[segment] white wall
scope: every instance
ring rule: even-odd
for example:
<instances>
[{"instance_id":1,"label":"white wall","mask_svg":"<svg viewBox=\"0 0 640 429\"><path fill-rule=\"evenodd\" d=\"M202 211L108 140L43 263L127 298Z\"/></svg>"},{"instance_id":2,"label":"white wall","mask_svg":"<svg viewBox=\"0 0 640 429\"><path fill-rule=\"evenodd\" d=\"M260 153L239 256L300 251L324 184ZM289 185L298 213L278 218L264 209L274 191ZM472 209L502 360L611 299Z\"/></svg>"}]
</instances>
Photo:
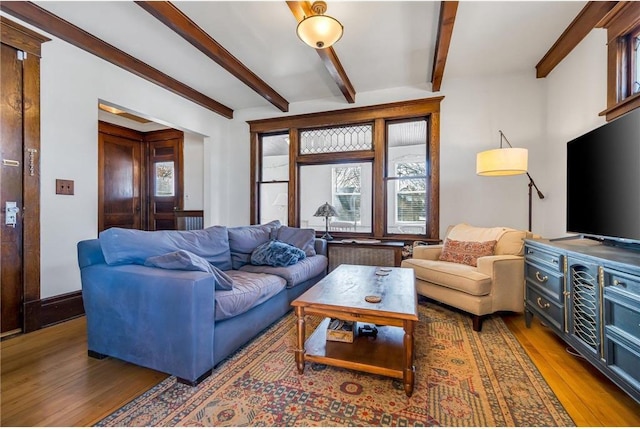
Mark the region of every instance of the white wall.
<instances>
[{"instance_id":1,"label":"white wall","mask_svg":"<svg viewBox=\"0 0 640 429\"><path fill-rule=\"evenodd\" d=\"M220 156L222 136L227 134L228 121L216 114L53 37L42 46L41 77L41 297L45 298L81 289L75 246L79 240L97 237L97 172L98 98L145 114L156 121L203 137L204 153L203 173L205 178L202 191L203 208L207 214L206 224L228 223L227 212L219 208L224 205L222 188L226 188L226 184L218 178L226 176L227 165ZM55 194L55 178L75 180L75 196L64 196Z\"/></svg>"},{"instance_id":2,"label":"white wall","mask_svg":"<svg viewBox=\"0 0 640 429\"><path fill-rule=\"evenodd\" d=\"M200 136L190 133L184 133L184 140L183 156L184 166L184 210L202 210L204 206L204 139Z\"/></svg>"},{"instance_id":3,"label":"white wall","mask_svg":"<svg viewBox=\"0 0 640 429\"><path fill-rule=\"evenodd\" d=\"M597 115L606 108L606 86L607 68L606 29L594 29L551 73L546 79L548 87L548 99L544 110L546 114L547 130L544 165L544 187L548 194L548 202L542 221L544 225L542 232L547 237L566 236L566 146L567 142L605 123L605 117Z\"/></svg>"}]
</instances>

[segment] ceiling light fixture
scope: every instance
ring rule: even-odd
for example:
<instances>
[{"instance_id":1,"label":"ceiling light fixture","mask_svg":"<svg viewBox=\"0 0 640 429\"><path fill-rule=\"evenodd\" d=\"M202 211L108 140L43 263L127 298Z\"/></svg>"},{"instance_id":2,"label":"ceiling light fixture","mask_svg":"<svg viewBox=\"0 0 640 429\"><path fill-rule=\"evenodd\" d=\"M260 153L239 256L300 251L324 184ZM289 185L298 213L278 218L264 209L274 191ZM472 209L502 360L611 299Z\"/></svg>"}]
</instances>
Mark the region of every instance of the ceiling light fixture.
<instances>
[{"instance_id":1,"label":"ceiling light fixture","mask_svg":"<svg viewBox=\"0 0 640 429\"><path fill-rule=\"evenodd\" d=\"M312 4L311 9L316 14L304 18L297 26L297 34L300 39L308 45L317 49L322 49L330 47L342 37L343 33L343 27L341 23L331 16L325 15L327 7L326 1L316 1Z\"/></svg>"}]
</instances>

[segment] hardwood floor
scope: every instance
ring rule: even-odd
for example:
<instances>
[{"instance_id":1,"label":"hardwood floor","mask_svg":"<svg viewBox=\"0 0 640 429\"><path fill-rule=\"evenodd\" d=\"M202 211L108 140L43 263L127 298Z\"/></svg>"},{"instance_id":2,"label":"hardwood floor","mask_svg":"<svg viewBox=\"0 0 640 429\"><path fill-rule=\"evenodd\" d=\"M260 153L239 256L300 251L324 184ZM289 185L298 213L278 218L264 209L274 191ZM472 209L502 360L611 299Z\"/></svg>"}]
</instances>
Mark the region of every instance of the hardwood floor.
<instances>
[{"instance_id":1,"label":"hardwood floor","mask_svg":"<svg viewBox=\"0 0 640 429\"><path fill-rule=\"evenodd\" d=\"M86 318L82 317L58 325L1 341L1 426L91 426L164 379L167 375L109 358L101 360L88 358L86 350ZM502 316L510 329L518 339L578 426L640 426L640 405L623 392L585 361L566 352L564 343L534 319L531 330L525 327L523 315Z\"/></svg>"}]
</instances>

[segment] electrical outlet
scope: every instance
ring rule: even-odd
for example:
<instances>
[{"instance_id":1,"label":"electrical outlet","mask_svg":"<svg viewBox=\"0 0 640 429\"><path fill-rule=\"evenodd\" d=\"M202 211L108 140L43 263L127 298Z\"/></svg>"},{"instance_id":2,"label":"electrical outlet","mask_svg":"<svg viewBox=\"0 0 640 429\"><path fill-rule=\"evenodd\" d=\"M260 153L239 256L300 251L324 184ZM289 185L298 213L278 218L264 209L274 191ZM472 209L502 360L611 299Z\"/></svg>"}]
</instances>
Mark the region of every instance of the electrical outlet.
<instances>
[{"instance_id":1,"label":"electrical outlet","mask_svg":"<svg viewBox=\"0 0 640 429\"><path fill-rule=\"evenodd\" d=\"M74 195L74 180L56 179L56 194L65 195Z\"/></svg>"}]
</instances>

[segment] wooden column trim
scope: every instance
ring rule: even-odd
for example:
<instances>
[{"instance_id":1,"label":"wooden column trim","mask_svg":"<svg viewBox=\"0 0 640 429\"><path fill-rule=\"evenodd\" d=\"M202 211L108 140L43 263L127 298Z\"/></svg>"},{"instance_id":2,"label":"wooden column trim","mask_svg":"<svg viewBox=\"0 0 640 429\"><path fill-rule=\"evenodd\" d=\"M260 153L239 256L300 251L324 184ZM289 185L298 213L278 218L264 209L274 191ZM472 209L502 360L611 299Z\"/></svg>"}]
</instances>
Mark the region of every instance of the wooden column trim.
<instances>
[{"instance_id":1,"label":"wooden column trim","mask_svg":"<svg viewBox=\"0 0 640 429\"><path fill-rule=\"evenodd\" d=\"M296 197L299 193L299 168L297 162L299 151L299 131L296 127L289 130L289 171L288 194L288 222L290 226L300 226L300 207Z\"/></svg>"},{"instance_id":2,"label":"wooden column trim","mask_svg":"<svg viewBox=\"0 0 640 429\"><path fill-rule=\"evenodd\" d=\"M250 132L250 224L258 224L259 222L258 214L259 200L259 180L260 172L258 166L262 165L259 161L261 157L261 147L258 133L254 132Z\"/></svg>"},{"instance_id":3,"label":"wooden column trim","mask_svg":"<svg viewBox=\"0 0 640 429\"><path fill-rule=\"evenodd\" d=\"M40 178L41 174L40 165L41 153L40 114L41 110L40 97L40 64L41 44L51 40L4 17L0 17L0 30L2 43L29 54L23 62L23 106L30 105L23 112L23 206L22 210L23 230L23 332L30 332L41 328L40 307L35 308L29 303L39 301L41 294L40 261L41 251L40 240L41 236L40 225Z\"/></svg>"},{"instance_id":4,"label":"wooden column trim","mask_svg":"<svg viewBox=\"0 0 640 429\"><path fill-rule=\"evenodd\" d=\"M379 118L374 120L374 130L373 139L374 149L373 178L372 201L381 201L384 203L372 206L372 232L375 237L384 237L387 226L387 220L384 215L387 204L387 199L385 181L386 151L385 148L386 124L385 119Z\"/></svg>"},{"instance_id":5,"label":"wooden column trim","mask_svg":"<svg viewBox=\"0 0 640 429\"><path fill-rule=\"evenodd\" d=\"M430 216L428 223L427 237L431 239L435 239L439 237L439 204L440 200L439 196L440 174L440 111L438 110L430 114L428 126L430 135L428 151L429 161L429 169L430 183L428 200L431 210L429 210Z\"/></svg>"}]
</instances>

